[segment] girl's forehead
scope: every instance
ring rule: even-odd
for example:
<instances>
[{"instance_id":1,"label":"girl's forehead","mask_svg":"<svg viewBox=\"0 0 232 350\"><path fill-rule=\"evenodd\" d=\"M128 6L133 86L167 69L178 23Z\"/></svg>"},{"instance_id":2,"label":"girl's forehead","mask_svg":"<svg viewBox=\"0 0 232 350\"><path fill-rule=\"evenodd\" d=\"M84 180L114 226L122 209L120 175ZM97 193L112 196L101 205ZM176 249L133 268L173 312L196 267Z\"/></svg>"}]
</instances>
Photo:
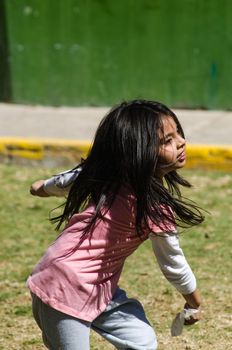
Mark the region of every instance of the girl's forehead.
<instances>
[{"instance_id":1,"label":"girl's forehead","mask_svg":"<svg viewBox=\"0 0 232 350\"><path fill-rule=\"evenodd\" d=\"M175 120L170 116L167 116L165 115L161 117L161 128L160 128L162 133L166 134L172 132L174 130L176 130L177 125Z\"/></svg>"}]
</instances>

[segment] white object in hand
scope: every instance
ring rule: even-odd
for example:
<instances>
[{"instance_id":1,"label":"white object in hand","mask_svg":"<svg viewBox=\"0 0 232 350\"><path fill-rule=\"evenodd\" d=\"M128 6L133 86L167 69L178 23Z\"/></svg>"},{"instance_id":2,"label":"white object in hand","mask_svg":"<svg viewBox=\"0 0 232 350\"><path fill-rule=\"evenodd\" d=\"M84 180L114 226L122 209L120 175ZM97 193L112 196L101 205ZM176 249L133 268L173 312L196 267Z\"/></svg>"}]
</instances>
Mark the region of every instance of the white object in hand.
<instances>
[{"instance_id":1,"label":"white object in hand","mask_svg":"<svg viewBox=\"0 0 232 350\"><path fill-rule=\"evenodd\" d=\"M182 332L185 320L189 320L192 315L198 312L198 311L199 310L190 308L188 309L184 309L179 313L176 316L172 323L171 328L171 335L174 336L179 336Z\"/></svg>"}]
</instances>

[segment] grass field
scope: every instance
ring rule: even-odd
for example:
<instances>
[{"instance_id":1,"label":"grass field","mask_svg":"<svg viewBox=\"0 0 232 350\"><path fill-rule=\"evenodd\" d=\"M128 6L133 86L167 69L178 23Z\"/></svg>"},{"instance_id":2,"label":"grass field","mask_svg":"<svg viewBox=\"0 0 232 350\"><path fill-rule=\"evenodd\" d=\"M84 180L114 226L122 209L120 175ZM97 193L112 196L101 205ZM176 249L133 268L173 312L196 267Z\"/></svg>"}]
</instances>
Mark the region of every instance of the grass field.
<instances>
[{"instance_id":1,"label":"grass field","mask_svg":"<svg viewBox=\"0 0 232 350\"><path fill-rule=\"evenodd\" d=\"M213 172L185 171L184 175L194 184L194 189L186 191L186 196L190 196L211 213L206 215L206 221L199 227L184 231L181 236L182 246L189 261L197 277L203 300L203 318L201 322L191 327L185 328L181 337L171 338L170 333L170 324L176 313L180 311L183 305L182 297L171 287L161 274L151 250L149 242L144 243L127 261L121 280L121 287L125 288L130 296L139 298L143 304L150 320L157 332L160 350L204 349L211 350L223 350L232 349L232 280L231 276L232 242L232 174ZM1 197L0 216L1 220L0 237L1 241L0 256L0 350L44 350L41 340L40 333L32 318L29 292L25 286L25 282L32 269L48 245L57 234L47 219L51 209L62 203L62 199L52 198L36 198L29 195L29 186L34 180L46 177L59 171L56 169L43 169L0 165L0 193ZM92 334L92 350L114 349L98 336Z\"/></svg>"}]
</instances>

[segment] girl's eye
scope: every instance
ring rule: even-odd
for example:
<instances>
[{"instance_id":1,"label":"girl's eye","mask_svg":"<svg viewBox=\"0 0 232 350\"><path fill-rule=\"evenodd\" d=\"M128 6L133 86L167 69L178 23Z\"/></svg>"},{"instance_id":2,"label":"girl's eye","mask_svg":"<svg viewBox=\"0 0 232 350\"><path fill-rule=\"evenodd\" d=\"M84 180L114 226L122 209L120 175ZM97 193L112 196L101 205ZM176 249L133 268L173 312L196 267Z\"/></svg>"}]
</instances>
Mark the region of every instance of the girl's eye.
<instances>
[{"instance_id":1,"label":"girl's eye","mask_svg":"<svg viewBox=\"0 0 232 350\"><path fill-rule=\"evenodd\" d=\"M168 138L164 140L164 144L168 144L171 143L172 139L171 137L169 138Z\"/></svg>"}]
</instances>

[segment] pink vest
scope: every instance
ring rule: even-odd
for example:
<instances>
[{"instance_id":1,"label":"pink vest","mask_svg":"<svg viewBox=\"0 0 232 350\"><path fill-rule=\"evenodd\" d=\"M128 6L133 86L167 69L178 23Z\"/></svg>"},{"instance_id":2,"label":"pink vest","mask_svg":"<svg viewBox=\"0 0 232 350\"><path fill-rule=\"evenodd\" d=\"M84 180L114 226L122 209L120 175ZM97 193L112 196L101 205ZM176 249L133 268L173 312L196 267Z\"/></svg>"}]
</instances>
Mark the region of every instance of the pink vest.
<instances>
[{"instance_id":1,"label":"pink vest","mask_svg":"<svg viewBox=\"0 0 232 350\"><path fill-rule=\"evenodd\" d=\"M69 315L88 321L94 320L107 306L116 290L121 272L126 258L133 253L140 244L148 238L148 232L141 237L138 236L135 230L135 218L136 202L134 196L124 191L120 191L109 211L104 216L104 220L99 220L96 225L91 235L82 242L78 249L75 249L80 241L82 231L85 226L84 222L92 217L95 207L91 203L83 212L73 216L68 225L49 248L38 264L29 278L27 283L31 291L39 297L43 302L60 311ZM160 229L156 227L155 230L160 232Z\"/></svg>"}]
</instances>

